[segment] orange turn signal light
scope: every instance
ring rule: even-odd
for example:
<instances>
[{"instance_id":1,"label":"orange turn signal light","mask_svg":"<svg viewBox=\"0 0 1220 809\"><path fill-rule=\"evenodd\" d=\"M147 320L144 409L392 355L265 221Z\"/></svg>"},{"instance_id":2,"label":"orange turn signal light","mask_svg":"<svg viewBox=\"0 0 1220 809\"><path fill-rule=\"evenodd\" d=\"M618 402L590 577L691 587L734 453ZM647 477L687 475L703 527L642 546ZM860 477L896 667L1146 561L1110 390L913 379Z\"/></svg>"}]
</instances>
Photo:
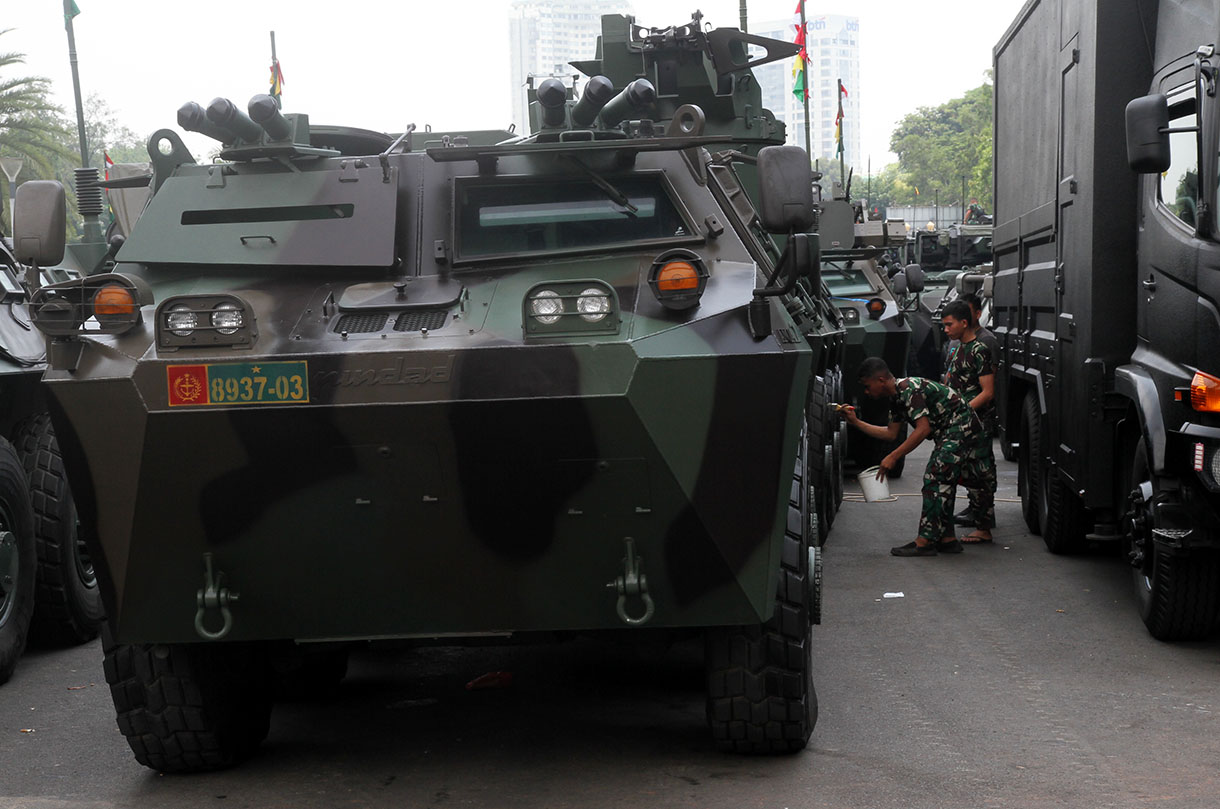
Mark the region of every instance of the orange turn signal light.
<instances>
[{"instance_id":1,"label":"orange turn signal light","mask_svg":"<svg viewBox=\"0 0 1220 809\"><path fill-rule=\"evenodd\" d=\"M1196 372L1191 382L1190 391L1190 402L1192 409L1202 412L1220 412L1220 378L1201 372Z\"/></svg>"},{"instance_id":2,"label":"orange turn signal light","mask_svg":"<svg viewBox=\"0 0 1220 809\"><path fill-rule=\"evenodd\" d=\"M131 290L118 284L109 284L102 287L93 295L93 310L95 315L100 316L126 317L132 315L136 308L136 304Z\"/></svg>"},{"instance_id":3,"label":"orange turn signal light","mask_svg":"<svg viewBox=\"0 0 1220 809\"><path fill-rule=\"evenodd\" d=\"M700 282L699 272L690 262L682 260L674 260L664 265L657 274L657 288L661 291L668 292L697 290Z\"/></svg>"},{"instance_id":4,"label":"orange turn signal light","mask_svg":"<svg viewBox=\"0 0 1220 809\"><path fill-rule=\"evenodd\" d=\"M878 319L884 311L886 307L885 301L880 298L873 298L867 301L866 306L867 311L871 319Z\"/></svg>"}]
</instances>

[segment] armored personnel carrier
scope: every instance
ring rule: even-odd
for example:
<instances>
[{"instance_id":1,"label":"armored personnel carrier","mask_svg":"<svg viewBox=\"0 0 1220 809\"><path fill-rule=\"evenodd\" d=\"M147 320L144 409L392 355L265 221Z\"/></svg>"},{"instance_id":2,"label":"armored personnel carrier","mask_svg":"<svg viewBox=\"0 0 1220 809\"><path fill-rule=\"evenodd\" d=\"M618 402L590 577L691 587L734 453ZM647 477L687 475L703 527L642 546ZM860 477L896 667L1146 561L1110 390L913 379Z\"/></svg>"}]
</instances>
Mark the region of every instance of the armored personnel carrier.
<instances>
[{"instance_id":1,"label":"armored personnel carrier","mask_svg":"<svg viewBox=\"0 0 1220 809\"><path fill-rule=\"evenodd\" d=\"M76 275L59 267L44 271L26 266L28 260L41 257L49 265L58 265L63 258L62 241L59 254L39 253L39 246L0 236L0 303L5 304L0 319L0 684L10 678L31 634L44 645L81 643L96 636L102 616L102 602L89 552L86 547L40 381L45 368L45 340L31 325L28 309L28 289L45 281L62 281ZM19 223L27 210L37 211L32 195L40 185L62 197L62 187L33 181L18 190ZM89 191L82 194L84 211L91 212ZM77 253L91 249L80 244L72 246ZM91 185L93 195L100 204L100 191Z\"/></svg>"},{"instance_id":2,"label":"armored personnel carrier","mask_svg":"<svg viewBox=\"0 0 1220 809\"><path fill-rule=\"evenodd\" d=\"M307 115L282 114L271 97L257 95L243 112L224 98L179 110L179 124L221 141L220 163L197 165L173 129L151 137L152 196L109 272L39 288L31 301L34 323L49 339L46 385L83 519L98 527L91 548L106 605L105 670L121 728L140 763L166 772L227 766L253 751L267 733L274 673L364 639L537 639L579 633L703 634L707 648L708 719L717 747L746 753L803 749L817 719L810 626L820 619L817 495L808 484L826 414L812 394L831 371L833 328L817 305L821 285L808 156L767 137L736 139L757 148L756 205L735 172L744 155L707 130L702 108L684 103L661 125L642 79L620 88L574 97L561 85L536 88L540 131L502 144L414 147L410 130L384 147L376 136L315 139ZM733 93L751 85L745 34L720 30L705 35L731 55L723 86Z\"/></svg>"}]
</instances>

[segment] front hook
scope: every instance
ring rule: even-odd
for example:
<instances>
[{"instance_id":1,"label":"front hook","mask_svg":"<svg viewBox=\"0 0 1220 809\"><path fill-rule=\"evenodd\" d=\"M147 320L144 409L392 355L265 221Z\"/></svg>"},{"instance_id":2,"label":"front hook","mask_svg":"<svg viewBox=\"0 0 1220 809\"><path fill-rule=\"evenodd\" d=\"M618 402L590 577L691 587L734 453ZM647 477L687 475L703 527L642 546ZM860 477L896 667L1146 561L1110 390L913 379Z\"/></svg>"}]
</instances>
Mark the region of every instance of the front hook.
<instances>
[{"instance_id":1,"label":"front hook","mask_svg":"<svg viewBox=\"0 0 1220 809\"><path fill-rule=\"evenodd\" d=\"M618 594L616 605L616 611L620 619L628 625L637 626L647 623L654 615L655 605L648 591L646 576L639 571L643 560L634 553L634 540L628 536L625 540L626 548L626 555L624 559L624 574L606 585L608 589L615 590ZM644 605L644 613L638 617L632 617L627 610L627 600L629 596L638 596Z\"/></svg>"},{"instance_id":2,"label":"front hook","mask_svg":"<svg viewBox=\"0 0 1220 809\"><path fill-rule=\"evenodd\" d=\"M196 597L197 609L194 621L196 633L205 640L219 640L228 635L234 623L229 605L239 600L239 594L223 586L224 572L213 576L213 554L207 551L203 556L205 567L205 587L197 591ZM206 610L219 609L222 621L221 628L215 631L209 630L205 625Z\"/></svg>"}]
</instances>

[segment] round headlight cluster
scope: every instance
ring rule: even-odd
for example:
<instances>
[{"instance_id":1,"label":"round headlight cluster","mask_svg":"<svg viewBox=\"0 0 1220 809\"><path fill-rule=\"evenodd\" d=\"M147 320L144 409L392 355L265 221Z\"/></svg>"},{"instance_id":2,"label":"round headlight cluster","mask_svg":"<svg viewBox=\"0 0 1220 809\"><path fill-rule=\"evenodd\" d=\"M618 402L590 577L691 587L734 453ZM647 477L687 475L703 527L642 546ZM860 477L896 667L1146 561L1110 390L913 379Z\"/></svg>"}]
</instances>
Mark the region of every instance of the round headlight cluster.
<instances>
[{"instance_id":1,"label":"round headlight cluster","mask_svg":"<svg viewBox=\"0 0 1220 809\"><path fill-rule=\"evenodd\" d=\"M538 322L548 325L557 323L564 311L563 301L554 290L544 289L537 292L530 300L530 310Z\"/></svg>"},{"instance_id":2,"label":"round headlight cluster","mask_svg":"<svg viewBox=\"0 0 1220 809\"><path fill-rule=\"evenodd\" d=\"M211 322L220 334L229 335L236 333L244 324L243 312L239 306L232 302L223 302L216 306L211 315Z\"/></svg>"},{"instance_id":3,"label":"round headlight cluster","mask_svg":"<svg viewBox=\"0 0 1220 809\"><path fill-rule=\"evenodd\" d=\"M577 300L577 310L586 322L598 322L604 319L609 313L611 309L609 298L604 291L596 288L589 288L582 291Z\"/></svg>"},{"instance_id":4,"label":"round headlight cluster","mask_svg":"<svg viewBox=\"0 0 1220 809\"><path fill-rule=\"evenodd\" d=\"M173 334L180 337L188 337L198 325L198 318L195 312L189 305L181 304L173 307L166 315L166 324Z\"/></svg>"}]
</instances>

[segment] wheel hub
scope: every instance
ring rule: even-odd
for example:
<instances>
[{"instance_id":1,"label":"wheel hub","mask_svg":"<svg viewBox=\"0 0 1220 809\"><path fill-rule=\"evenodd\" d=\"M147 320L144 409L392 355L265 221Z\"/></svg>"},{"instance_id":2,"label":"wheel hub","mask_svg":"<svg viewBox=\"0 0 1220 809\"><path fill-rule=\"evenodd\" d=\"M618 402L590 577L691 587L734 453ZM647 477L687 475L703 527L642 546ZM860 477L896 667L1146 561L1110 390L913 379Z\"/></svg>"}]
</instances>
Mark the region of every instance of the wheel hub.
<instances>
[{"instance_id":1,"label":"wheel hub","mask_svg":"<svg viewBox=\"0 0 1220 809\"><path fill-rule=\"evenodd\" d=\"M1128 508L1124 517L1126 532L1130 540L1129 563L1137 570L1145 570L1149 556L1152 520L1151 510L1152 490L1151 481L1144 481L1133 489L1128 496Z\"/></svg>"}]
</instances>

